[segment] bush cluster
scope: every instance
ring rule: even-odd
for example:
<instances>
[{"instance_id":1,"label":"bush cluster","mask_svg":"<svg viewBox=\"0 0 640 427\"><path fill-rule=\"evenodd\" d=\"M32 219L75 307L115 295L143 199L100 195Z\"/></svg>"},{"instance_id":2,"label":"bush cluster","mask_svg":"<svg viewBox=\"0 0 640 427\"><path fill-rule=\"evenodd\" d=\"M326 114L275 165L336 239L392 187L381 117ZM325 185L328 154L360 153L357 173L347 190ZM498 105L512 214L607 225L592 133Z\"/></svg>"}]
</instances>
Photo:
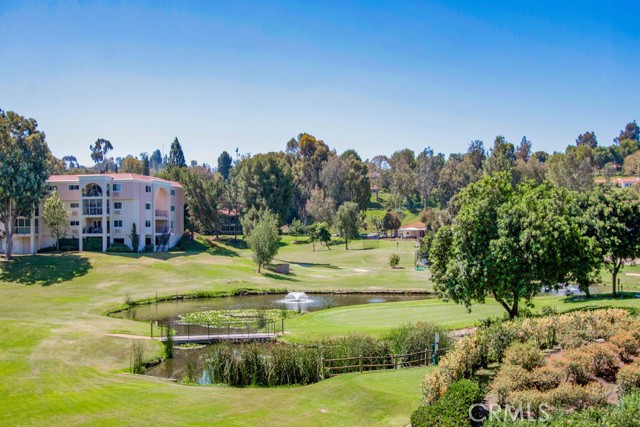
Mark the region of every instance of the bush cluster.
<instances>
[{"instance_id":1,"label":"bush cluster","mask_svg":"<svg viewBox=\"0 0 640 427\"><path fill-rule=\"evenodd\" d=\"M640 362L637 361L625 366L618 371L616 382L621 393L624 394L628 393L633 390L640 389Z\"/></svg>"},{"instance_id":2,"label":"bush cluster","mask_svg":"<svg viewBox=\"0 0 640 427\"><path fill-rule=\"evenodd\" d=\"M421 406L411 415L411 425L414 427L456 427L468 425L470 424L469 410L471 406L481 401L483 396L478 383L464 379L453 383L439 400L431 404Z\"/></svg>"}]
</instances>

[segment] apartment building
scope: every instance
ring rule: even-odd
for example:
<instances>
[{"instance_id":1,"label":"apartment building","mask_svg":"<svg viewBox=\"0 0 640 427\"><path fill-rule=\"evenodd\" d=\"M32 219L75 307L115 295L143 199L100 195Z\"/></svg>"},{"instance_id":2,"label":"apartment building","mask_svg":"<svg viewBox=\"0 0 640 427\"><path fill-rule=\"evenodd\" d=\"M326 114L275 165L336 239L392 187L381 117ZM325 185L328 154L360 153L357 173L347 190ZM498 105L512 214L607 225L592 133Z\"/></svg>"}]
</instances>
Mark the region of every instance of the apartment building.
<instances>
[{"instance_id":1,"label":"apartment building","mask_svg":"<svg viewBox=\"0 0 640 427\"><path fill-rule=\"evenodd\" d=\"M130 235L134 222L139 236L139 251L147 246L155 251L167 250L178 242L184 232L184 190L179 183L148 176L126 173L114 174L74 175L53 175L48 179L49 191L57 191L68 212L69 226L66 237L78 239L80 252L91 243L94 248L97 244L104 251L114 243L120 243L132 246ZM55 245L55 239L40 219L44 199L32 218L17 218L14 236L14 253L32 254L43 248ZM6 245L6 237L0 240L0 253L4 252Z\"/></svg>"}]
</instances>

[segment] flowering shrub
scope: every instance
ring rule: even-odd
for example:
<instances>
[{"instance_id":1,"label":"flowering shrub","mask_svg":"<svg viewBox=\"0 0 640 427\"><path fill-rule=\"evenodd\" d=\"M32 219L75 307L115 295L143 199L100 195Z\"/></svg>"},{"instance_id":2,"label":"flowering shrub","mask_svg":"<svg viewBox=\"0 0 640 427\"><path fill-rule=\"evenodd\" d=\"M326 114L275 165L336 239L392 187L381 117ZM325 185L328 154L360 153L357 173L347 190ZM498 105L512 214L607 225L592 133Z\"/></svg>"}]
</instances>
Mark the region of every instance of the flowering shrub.
<instances>
[{"instance_id":1,"label":"flowering shrub","mask_svg":"<svg viewBox=\"0 0 640 427\"><path fill-rule=\"evenodd\" d=\"M535 369L531 373L531 384L537 389L541 391L546 391L554 388L558 386L562 380L563 376L563 372L559 369L552 366L546 365Z\"/></svg>"},{"instance_id":2,"label":"flowering shrub","mask_svg":"<svg viewBox=\"0 0 640 427\"><path fill-rule=\"evenodd\" d=\"M617 347L610 343L591 343L580 350L584 351L590 360L589 374L606 379L614 379L620 360L618 355L619 351Z\"/></svg>"},{"instance_id":3,"label":"flowering shrub","mask_svg":"<svg viewBox=\"0 0 640 427\"><path fill-rule=\"evenodd\" d=\"M519 342L515 342L508 347L505 353L504 362L507 364L517 365L522 367L528 371L540 366L544 363L544 356L537 346L537 345L532 342L521 343Z\"/></svg>"},{"instance_id":4,"label":"flowering shrub","mask_svg":"<svg viewBox=\"0 0 640 427\"><path fill-rule=\"evenodd\" d=\"M497 395L499 404L504 405L509 400L509 396L514 392L524 390L530 387L531 379L531 374L521 366L505 364L500 369L493 381L491 385L491 391Z\"/></svg>"},{"instance_id":5,"label":"flowering shrub","mask_svg":"<svg viewBox=\"0 0 640 427\"><path fill-rule=\"evenodd\" d=\"M610 338L610 342L616 346L619 350L619 354L622 360L627 361L627 362L631 360L631 357L637 354L639 346L638 340L629 332L625 331L619 331L614 335Z\"/></svg>"},{"instance_id":6,"label":"flowering shrub","mask_svg":"<svg viewBox=\"0 0 640 427\"><path fill-rule=\"evenodd\" d=\"M627 365L620 369L618 373L616 382L618 386L621 393L626 394L636 389L640 389L640 363L634 361L634 363Z\"/></svg>"}]
</instances>

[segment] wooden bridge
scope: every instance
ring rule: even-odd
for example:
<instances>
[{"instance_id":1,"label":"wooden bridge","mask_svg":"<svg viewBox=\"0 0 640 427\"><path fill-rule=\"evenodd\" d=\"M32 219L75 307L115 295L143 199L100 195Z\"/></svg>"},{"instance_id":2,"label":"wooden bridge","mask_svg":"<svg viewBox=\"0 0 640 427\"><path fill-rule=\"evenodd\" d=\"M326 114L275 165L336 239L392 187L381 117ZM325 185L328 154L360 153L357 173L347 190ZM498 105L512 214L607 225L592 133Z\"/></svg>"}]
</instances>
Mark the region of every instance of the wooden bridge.
<instances>
[{"instance_id":1,"label":"wooden bridge","mask_svg":"<svg viewBox=\"0 0 640 427\"><path fill-rule=\"evenodd\" d=\"M171 341L176 345L189 343L200 344L210 344L218 342L237 342L268 341L273 340L284 333L284 328L283 324L281 330L276 330L276 326L275 322L267 322L260 327L247 323L243 326L221 326L199 325L176 323L165 323L151 322L151 338L157 339L163 342ZM154 325L158 334L154 335Z\"/></svg>"}]
</instances>

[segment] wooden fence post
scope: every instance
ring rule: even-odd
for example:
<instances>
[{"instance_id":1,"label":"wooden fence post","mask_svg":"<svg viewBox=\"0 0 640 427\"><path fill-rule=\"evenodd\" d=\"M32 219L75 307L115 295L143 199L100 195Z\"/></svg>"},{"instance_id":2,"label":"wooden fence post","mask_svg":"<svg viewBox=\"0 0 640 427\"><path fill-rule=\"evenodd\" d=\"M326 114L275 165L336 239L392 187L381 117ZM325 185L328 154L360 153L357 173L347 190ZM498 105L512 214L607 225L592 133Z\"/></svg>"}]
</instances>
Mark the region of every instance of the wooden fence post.
<instances>
[{"instance_id":1,"label":"wooden fence post","mask_svg":"<svg viewBox=\"0 0 640 427\"><path fill-rule=\"evenodd\" d=\"M363 364L362 355L360 355L359 358L359 370L361 374L363 371Z\"/></svg>"}]
</instances>

